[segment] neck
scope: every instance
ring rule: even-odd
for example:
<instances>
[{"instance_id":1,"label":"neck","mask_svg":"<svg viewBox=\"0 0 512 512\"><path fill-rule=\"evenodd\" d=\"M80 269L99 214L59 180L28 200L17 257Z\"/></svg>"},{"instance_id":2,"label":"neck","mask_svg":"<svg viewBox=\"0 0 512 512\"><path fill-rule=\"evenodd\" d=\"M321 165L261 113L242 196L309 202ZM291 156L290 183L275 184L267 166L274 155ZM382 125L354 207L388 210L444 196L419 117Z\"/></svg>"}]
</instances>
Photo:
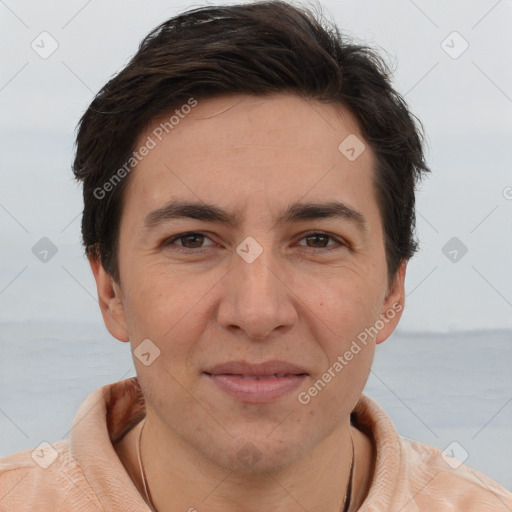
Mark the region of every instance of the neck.
<instances>
[{"instance_id":1,"label":"neck","mask_svg":"<svg viewBox=\"0 0 512 512\"><path fill-rule=\"evenodd\" d=\"M320 444L308 456L285 468L272 471L237 473L221 467L195 453L191 453L191 448L176 437L162 436L158 426L149 417L146 423L142 422L129 432L116 448L120 457L141 495L145 497L144 485L136 452L136 448L142 428L141 445L141 456L146 474L148 491L156 512L190 511L206 509L210 512L259 511L263 507L280 512L291 512L307 510L324 510L330 512L341 512L344 508L345 493L348 485L352 458L352 440L355 454L351 493L352 497L350 511L357 510L364 499L371 479L372 463L372 445L368 438L358 430L347 425L346 429L338 431ZM173 457L166 457L169 452Z\"/></svg>"}]
</instances>

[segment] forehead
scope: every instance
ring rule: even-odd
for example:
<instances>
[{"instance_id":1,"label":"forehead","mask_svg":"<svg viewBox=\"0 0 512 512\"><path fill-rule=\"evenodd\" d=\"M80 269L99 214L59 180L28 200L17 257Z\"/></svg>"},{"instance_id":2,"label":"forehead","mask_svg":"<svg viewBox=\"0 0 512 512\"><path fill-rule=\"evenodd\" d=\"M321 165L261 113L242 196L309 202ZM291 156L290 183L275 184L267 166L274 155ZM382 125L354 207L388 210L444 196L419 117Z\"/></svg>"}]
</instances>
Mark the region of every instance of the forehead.
<instances>
[{"instance_id":1,"label":"forehead","mask_svg":"<svg viewBox=\"0 0 512 512\"><path fill-rule=\"evenodd\" d=\"M307 151L315 154L324 152L327 146L336 149L340 143L339 136L353 134L361 138L359 126L354 115L345 106L322 103L293 94L280 93L264 96L256 96L240 94L226 95L203 99L193 100L195 107L189 107L191 100L185 101L170 111L152 120L141 138L152 137L157 144L174 142L177 150L179 142L207 134L209 139L196 140L196 151L209 150L249 146L268 149L273 148L288 151Z\"/></svg>"},{"instance_id":2,"label":"forehead","mask_svg":"<svg viewBox=\"0 0 512 512\"><path fill-rule=\"evenodd\" d=\"M132 173L125 193L133 199L141 216L143 211L168 202L174 196L230 206L240 212L248 203L263 202L269 211L282 211L281 206L306 196L311 201L342 199L349 203L374 198L373 185L374 156L361 135L355 117L342 106L321 103L290 94L281 94L265 97L258 97L247 95L229 95L201 100L188 101L152 121L138 139L136 149L146 145L152 147L139 162Z\"/></svg>"}]
</instances>

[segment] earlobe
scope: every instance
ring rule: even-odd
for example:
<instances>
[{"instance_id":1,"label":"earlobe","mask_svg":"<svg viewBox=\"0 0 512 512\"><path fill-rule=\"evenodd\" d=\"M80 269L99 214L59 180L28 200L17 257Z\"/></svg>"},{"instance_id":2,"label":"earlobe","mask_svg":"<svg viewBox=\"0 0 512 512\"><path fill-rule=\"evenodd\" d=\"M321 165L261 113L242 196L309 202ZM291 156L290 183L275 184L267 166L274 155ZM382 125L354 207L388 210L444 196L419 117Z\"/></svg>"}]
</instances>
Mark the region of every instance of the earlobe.
<instances>
[{"instance_id":1,"label":"earlobe","mask_svg":"<svg viewBox=\"0 0 512 512\"><path fill-rule=\"evenodd\" d=\"M91 255L88 258L97 286L98 301L105 325L111 335L120 341L126 342L129 341L129 333L127 329L122 291L120 287L106 271L98 257Z\"/></svg>"},{"instance_id":2,"label":"earlobe","mask_svg":"<svg viewBox=\"0 0 512 512\"><path fill-rule=\"evenodd\" d=\"M382 343L392 334L399 322L404 308L405 300L405 278L407 261L403 260L397 272L392 286L388 292L382 306L380 316L382 328L375 338L376 344Z\"/></svg>"}]
</instances>

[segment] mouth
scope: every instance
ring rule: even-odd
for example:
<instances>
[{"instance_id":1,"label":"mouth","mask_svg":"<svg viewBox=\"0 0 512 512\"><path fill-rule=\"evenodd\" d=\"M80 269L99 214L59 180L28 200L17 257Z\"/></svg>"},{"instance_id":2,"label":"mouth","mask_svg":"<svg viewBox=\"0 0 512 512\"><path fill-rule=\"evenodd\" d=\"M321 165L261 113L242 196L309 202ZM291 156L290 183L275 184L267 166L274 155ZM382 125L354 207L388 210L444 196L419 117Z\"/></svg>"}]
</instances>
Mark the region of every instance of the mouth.
<instances>
[{"instance_id":1,"label":"mouth","mask_svg":"<svg viewBox=\"0 0 512 512\"><path fill-rule=\"evenodd\" d=\"M282 378L287 377L292 377L298 375L303 375L301 374L283 374L261 375L256 375L234 374L222 374L224 375L228 375L240 378L246 380L266 380ZM211 374L209 375L213 375L215 374Z\"/></svg>"},{"instance_id":2,"label":"mouth","mask_svg":"<svg viewBox=\"0 0 512 512\"><path fill-rule=\"evenodd\" d=\"M275 401L289 393L301 385L308 374L303 368L283 361L272 360L261 363L249 363L242 361L235 361L215 366L202 373L222 392L239 401L249 403L266 403Z\"/></svg>"}]
</instances>

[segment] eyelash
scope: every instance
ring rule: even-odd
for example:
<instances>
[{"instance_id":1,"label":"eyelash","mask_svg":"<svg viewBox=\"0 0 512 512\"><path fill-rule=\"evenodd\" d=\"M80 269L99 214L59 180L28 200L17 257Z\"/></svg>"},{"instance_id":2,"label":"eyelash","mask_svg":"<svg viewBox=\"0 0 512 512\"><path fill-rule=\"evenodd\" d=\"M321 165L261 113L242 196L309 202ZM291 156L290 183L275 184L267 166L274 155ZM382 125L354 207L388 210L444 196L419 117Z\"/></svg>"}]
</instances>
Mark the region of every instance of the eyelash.
<instances>
[{"instance_id":1,"label":"eyelash","mask_svg":"<svg viewBox=\"0 0 512 512\"><path fill-rule=\"evenodd\" d=\"M339 247L322 247L318 248L303 246L314 251L339 249L339 248L349 246L344 241L328 233L320 231L312 231L303 235L300 241L308 237L316 235L323 236L335 241ZM175 241L191 235L200 235L210 239L205 233L198 231L192 231L190 232L182 233L165 240L162 245L165 247L171 246ZM208 246L196 248L187 248L177 245L172 249L182 253L193 254L191 253L200 254L206 252Z\"/></svg>"}]
</instances>

